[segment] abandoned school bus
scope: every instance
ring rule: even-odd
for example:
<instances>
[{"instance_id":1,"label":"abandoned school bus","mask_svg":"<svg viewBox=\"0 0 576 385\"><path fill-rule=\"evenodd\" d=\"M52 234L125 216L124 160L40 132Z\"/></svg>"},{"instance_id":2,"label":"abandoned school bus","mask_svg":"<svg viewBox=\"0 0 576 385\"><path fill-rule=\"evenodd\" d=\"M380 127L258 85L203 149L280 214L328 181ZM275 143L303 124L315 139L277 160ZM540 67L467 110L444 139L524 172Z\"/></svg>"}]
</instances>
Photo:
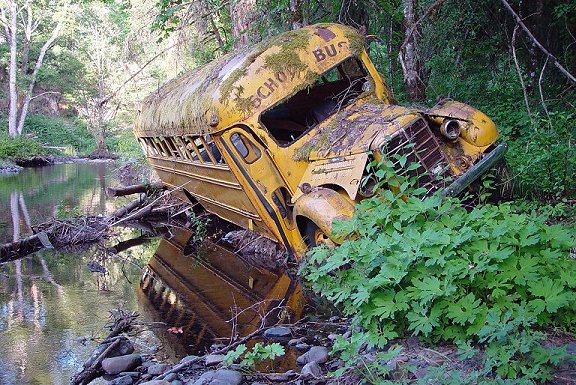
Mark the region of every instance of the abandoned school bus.
<instances>
[{"instance_id":1,"label":"abandoned school bus","mask_svg":"<svg viewBox=\"0 0 576 385\"><path fill-rule=\"evenodd\" d=\"M134 131L151 164L165 185L176 189L179 198L202 205L205 209L231 222L282 243L298 258L311 246L330 241L332 221L351 218L356 203L374 193L366 168L367 163L399 152L418 164L419 184L431 191L441 189L448 195L458 194L504 155L506 144L495 145L498 133L494 123L483 113L465 104L448 100L428 109L405 107L393 104L384 82L367 55L364 38L355 29L337 24L318 24L282 34L269 40L230 54L169 82L145 99L135 125Z\"/></svg>"}]
</instances>

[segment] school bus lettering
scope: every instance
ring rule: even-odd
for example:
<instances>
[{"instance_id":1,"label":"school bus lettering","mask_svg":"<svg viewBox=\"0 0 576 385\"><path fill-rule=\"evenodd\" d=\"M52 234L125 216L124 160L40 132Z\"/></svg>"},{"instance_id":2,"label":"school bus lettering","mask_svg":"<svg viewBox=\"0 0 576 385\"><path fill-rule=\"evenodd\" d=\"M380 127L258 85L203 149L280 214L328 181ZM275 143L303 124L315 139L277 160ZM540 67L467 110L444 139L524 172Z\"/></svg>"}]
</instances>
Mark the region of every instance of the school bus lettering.
<instances>
[{"instance_id":1,"label":"school bus lettering","mask_svg":"<svg viewBox=\"0 0 576 385\"><path fill-rule=\"evenodd\" d=\"M324 61L327 57L334 57L342 51L342 47L348 45L347 42L341 41L335 44L327 45L321 48L311 51L318 62Z\"/></svg>"}]
</instances>

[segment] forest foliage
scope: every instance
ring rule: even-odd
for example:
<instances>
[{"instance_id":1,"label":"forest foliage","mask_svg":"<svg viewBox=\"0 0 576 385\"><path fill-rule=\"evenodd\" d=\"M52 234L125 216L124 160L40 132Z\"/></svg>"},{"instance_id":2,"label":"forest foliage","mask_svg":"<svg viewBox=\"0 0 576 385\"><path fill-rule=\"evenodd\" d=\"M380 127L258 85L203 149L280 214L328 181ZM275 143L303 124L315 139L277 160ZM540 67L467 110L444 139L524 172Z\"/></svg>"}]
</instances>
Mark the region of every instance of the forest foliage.
<instances>
[{"instance_id":1,"label":"forest foliage","mask_svg":"<svg viewBox=\"0 0 576 385\"><path fill-rule=\"evenodd\" d=\"M486 112L497 124L510 149L507 158L513 172L515 185L523 196L558 201L575 193L574 105L576 98L575 85L562 74L521 28L499 0L473 1L435 0L346 0L342 1L322 0L201 1L157 0L140 2L116 1L94 1L73 3L57 38L48 50L37 77L29 114L55 117L54 126L62 123L61 118L83 123L77 126L80 138L90 132L92 144L83 140L71 145L75 151L84 152L108 148L131 157L137 145L118 147L130 129L140 101L150 92L186 69L203 64L247 42L260 40L285 30L318 22L340 22L358 28L377 38L369 47L370 55L398 101L432 106L438 97L450 97L472 105ZM540 0L528 2L514 0L509 2L538 41L571 73L576 73L576 5L567 0ZM18 64L21 71L25 54L30 69L60 15L39 1L3 0L0 4L6 21L9 5L14 2L22 7L27 3L39 27L28 37L18 28ZM3 23L0 34L0 110L8 111L9 34ZM405 74L406 54L399 55L409 41L414 47L413 66L417 73L416 86L421 87L419 100L410 100ZM28 70L17 77L20 89L24 90L32 73ZM56 146L66 145L58 135L41 141ZM35 133L34 117L25 121L24 133Z\"/></svg>"},{"instance_id":2,"label":"forest foliage","mask_svg":"<svg viewBox=\"0 0 576 385\"><path fill-rule=\"evenodd\" d=\"M454 343L458 345L464 358L478 357L482 368L467 376L488 379L509 379L523 382L550 380L553 366L568 358L564 347L544 346L545 332L554 329L573 333L576 329L576 263L574 259L575 229L573 225L549 224L550 212L527 210L511 203L496 205L486 204L467 209L460 199L447 199L438 194L423 199L424 189L414 189L411 179L396 173L391 161L385 160L375 166L383 182L393 187L359 203L352 220L334 224L334 232L346 235L346 240L336 248L315 248L300 271L313 290L341 308L357 329L350 341L340 340L337 347L347 366L341 369L340 374L352 367L359 366L364 358L356 353L362 344L386 350L393 339L417 336L427 343ZM363 373L366 378L377 373L382 380L390 369L376 364ZM467 382L462 376L457 383Z\"/></svg>"}]
</instances>

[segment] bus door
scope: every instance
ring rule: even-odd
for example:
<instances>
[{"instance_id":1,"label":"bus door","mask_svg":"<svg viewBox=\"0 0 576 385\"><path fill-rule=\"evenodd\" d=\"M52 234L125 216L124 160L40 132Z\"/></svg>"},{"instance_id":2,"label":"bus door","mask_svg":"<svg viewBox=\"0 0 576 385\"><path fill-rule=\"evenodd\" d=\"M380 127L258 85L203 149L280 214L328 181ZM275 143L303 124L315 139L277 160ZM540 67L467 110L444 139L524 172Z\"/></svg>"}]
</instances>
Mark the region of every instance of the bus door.
<instances>
[{"instance_id":1,"label":"bus door","mask_svg":"<svg viewBox=\"0 0 576 385\"><path fill-rule=\"evenodd\" d=\"M289 248L289 243L285 233L292 228L290 207L288 205L290 198L287 186L267 150L247 127L238 126L224 132L222 136L223 144L228 154L232 157L233 163L239 170L238 177L244 180L244 184L250 191L248 192L256 206L260 206L262 211L261 215L269 229Z\"/></svg>"}]
</instances>

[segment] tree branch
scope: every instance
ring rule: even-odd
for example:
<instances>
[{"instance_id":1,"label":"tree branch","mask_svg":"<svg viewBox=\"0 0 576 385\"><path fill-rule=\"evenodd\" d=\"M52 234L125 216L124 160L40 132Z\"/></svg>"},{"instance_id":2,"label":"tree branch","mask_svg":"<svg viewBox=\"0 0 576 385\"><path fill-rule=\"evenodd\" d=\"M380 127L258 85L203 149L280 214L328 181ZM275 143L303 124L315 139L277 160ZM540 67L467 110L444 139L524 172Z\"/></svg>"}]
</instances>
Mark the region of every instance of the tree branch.
<instances>
[{"instance_id":1,"label":"tree branch","mask_svg":"<svg viewBox=\"0 0 576 385\"><path fill-rule=\"evenodd\" d=\"M139 74L149 65L155 60L162 55L177 45L177 42L155 55L149 60L139 69L127 79L114 91L109 95L100 101L99 104L101 106L105 104L117 95L119 91L123 88L133 79Z\"/></svg>"},{"instance_id":2,"label":"tree branch","mask_svg":"<svg viewBox=\"0 0 576 385\"><path fill-rule=\"evenodd\" d=\"M432 4L418 20L410 27L400 48L400 51L404 50L405 47L408 43L411 37L415 32L420 23L424 21L432 12L440 7L447 0L438 0L433 4Z\"/></svg>"},{"instance_id":3,"label":"tree branch","mask_svg":"<svg viewBox=\"0 0 576 385\"><path fill-rule=\"evenodd\" d=\"M509 3L505 0L500 0L504 6L512 15L516 21L522 28L534 43L553 63L572 83L576 84L576 77L573 75L560 64L555 56L546 49L534 36L523 22L519 15L513 10Z\"/></svg>"},{"instance_id":4,"label":"tree branch","mask_svg":"<svg viewBox=\"0 0 576 385\"><path fill-rule=\"evenodd\" d=\"M45 95L48 94L60 94L60 92L56 91L45 91L47 92L43 92L34 96L29 99L31 101L35 99Z\"/></svg>"},{"instance_id":5,"label":"tree branch","mask_svg":"<svg viewBox=\"0 0 576 385\"><path fill-rule=\"evenodd\" d=\"M516 50L515 46L517 33L519 26L517 24L513 31L511 43L512 54L517 72L519 77L520 83L522 90L525 103L528 115L528 116L532 122L532 115L529 103L527 92L519 63L517 59Z\"/></svg>"}]
</instances>

